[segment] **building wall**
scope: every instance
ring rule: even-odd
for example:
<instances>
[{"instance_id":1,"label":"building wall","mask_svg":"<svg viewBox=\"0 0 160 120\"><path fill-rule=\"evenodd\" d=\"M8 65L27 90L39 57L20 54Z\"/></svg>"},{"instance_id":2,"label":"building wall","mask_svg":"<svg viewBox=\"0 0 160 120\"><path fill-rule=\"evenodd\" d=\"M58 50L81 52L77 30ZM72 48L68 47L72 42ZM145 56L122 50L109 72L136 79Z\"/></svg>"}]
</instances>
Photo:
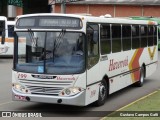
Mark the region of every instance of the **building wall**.
<instances>
[{"instance_id":1,"label":"building wall","mask_svg":"<svg viewBox=\"0 0 160 120\"><path fill-rule=\"evenodd\" d=\"M115 12L116 10L115 15L116 17L120 17L124 16L122 17L131 16L142 16L142 7L140 6L133 6L119 5L121 6L116 6L115 10L116 8Z\"/></svg>"},{"instance_id":2,"label":"building wall","mask_svg":"<svg viewBox=\"0 0 160 120\"><path fill-rule=\"evenodd\" d=\"M69 13L81 13L79 12L84 13L88 12L88 5L80 5L76 6L74 5L70 5L68 9L68 5L66 8L66 12Z\"/></svg>"},{"instance_id":3,"label":"building wall","mask_svg":"<svg viewBox=\"0 0 160 120\"><path fill-rule=\"evenodd\" d=\"M160 17L160 6L145 6L144 9L144 16L153 16Z\"/></svg>"},{"instance_id":4,"label":"building wall","mask_svg":"<svg viewBox=\"0 0 160 120\"><path fill-rule=\"evenodd\" d=\"M23 9L20 7L16 7L16 11L17 15L22 15L23 13Z\"/></svg>"},{"instance_id":5,"label":"building wall","mask_svg":"<svg viewBox=\"0 0 160 120\"><path fill-rule=\"evenodd\" d=\"M160 6L150 6L128 5L112 5L96 4L98 5L93 4L87 5L89 4L67 4L66 7L66 13L83 13L92 14L94 16L98 16L107 14L111 14L114 17L119 17L136 16L149 16L160 17ZM53 12L58 13L62 12L61 11L61 7L60 4L56 4L54 8ZM19 15L23 14L23 9L19 7L17 7L17 15Z\"/></svg>"},{"instance_id":6,"label":"building wall","mask_svg":"<svg viewBox=\"0 0 160 120\"><path fill-rule=\"evenodd\" d=\"M24 14L23 13L23 9L20 7L18 7L13 5L9 5L5 8L7 8L7 15L5 15L8 19L9 20L14 20L16 16Z\"/></svg>"},{"instance_id":7,"label":"building wall","mask_svg":"<svg viewBox=\"0 0 160 120\"><path fill-rule=\"evenodd\" d=\"M8 18L10 20L14 20L14 18L18 15L22 15L23 13L22 8L20 7L15 6L10 4L8 0L0 0L0 16L4 16ZM16 1L13 2L18 3Z\"/></svg>"},{"instance_id":8,"label":"building wall","mask_svg":"<svg viewBox=\"0 0 160 120\"><path fill-rule=\"evenodd\" d=\"M114 17L120 17L137 16L149 16L160 17L160 6L148 6L132 5L112 5L96 4L98 5L92 4L88 5L86 4L82 5L84 4L67 4L66 7L66 13L83 13L92 14L94 16L98 16L107 14L111 14ZM55 13L60 13L61 11L60 4L56 4L55 7Z\"/></svg>"},{"instance_id":9,"label":"building wall","mask_svg":"<svg viewBox=\"0 0 160 120\"><path fill-rule=\"evenodd\" d=\"M89 5L89 13L93 15L94 16L99 16L107 14L112 14L110 15L114 16L114 6L112 5ZM68 7L68 9L69 9L69 8Z\"/></svg>"}]
</instances>

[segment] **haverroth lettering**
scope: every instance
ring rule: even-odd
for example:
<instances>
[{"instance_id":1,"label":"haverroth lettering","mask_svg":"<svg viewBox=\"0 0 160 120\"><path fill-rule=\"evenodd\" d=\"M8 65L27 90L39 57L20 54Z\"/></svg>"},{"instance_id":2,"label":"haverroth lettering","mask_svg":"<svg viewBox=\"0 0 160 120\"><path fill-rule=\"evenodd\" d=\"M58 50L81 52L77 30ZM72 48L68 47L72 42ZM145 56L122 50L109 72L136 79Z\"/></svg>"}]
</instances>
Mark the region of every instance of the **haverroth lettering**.
<instances>
[{"instance_id":1,"label":"haverroth lettering","mask_svg":"<svg viewBox=\"0 0 160 120\"><path fill-rule=\"evenodd\" d=\"M128 57L127 55L126 59L125 59L121 61L116 61L113 59L110 60L109 71L111 71L122 68L126 66L128 66Z\"/></svg>"}]
</instances>

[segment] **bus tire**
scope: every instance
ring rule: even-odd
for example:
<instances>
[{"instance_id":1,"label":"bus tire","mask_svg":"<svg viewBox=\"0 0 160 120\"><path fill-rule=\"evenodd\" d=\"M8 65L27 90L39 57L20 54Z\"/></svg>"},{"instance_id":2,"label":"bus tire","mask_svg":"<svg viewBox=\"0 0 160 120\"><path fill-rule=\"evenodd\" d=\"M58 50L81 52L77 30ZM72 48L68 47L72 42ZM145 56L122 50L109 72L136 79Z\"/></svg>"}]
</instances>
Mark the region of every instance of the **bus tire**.
<instances>
[{"instance_id":1,"label":"bus tire","mask_svg":"<svg viewBox=\"0 0 160 120\"><path fill-rule=\"evenodd\" d=\"M143 66L142 66L140 70L140 75L139 80L140 81L136 82L136 86L138 87L142 87L144 82L145 72L145 70Z\"/></svg>"},{"instance_id":2,"label":"bus tire","mask_svg":"<svg viewBox=\"0 0 160 120\"><path fill-rule=\"evenodd\" d=\"M96 106L100 106L104 105L105 102L107 97L107 90L108 92L107 88L107 84L105 80L102 80L102 81L99 88L99 94L98 99L95 103Z\"/></svg>"}]
</instances>

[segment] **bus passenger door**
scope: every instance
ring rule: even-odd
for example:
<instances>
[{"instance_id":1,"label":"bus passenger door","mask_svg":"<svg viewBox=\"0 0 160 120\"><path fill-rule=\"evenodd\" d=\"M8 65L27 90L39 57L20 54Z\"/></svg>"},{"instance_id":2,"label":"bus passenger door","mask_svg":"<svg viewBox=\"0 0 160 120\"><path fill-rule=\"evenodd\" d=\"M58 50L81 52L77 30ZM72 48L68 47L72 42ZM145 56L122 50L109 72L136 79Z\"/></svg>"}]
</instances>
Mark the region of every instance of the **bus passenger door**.
<instances>
[{"instance_id":1,"label":"bus passenger door","mask_svg":"<svg viewBox=\"0 0 160 120\"><path fill-rule=\"evenodd\" d=\"M87 52L88 50L87 57L87 97L86 95L87 99L87 103L90 103L94 101L98 98L99 86L98 88L96 82L99 81L100 81L99 67L100 67L98 63L99 63L99 25L97 24L87 24Z\"/></svg>"}]
</instances>

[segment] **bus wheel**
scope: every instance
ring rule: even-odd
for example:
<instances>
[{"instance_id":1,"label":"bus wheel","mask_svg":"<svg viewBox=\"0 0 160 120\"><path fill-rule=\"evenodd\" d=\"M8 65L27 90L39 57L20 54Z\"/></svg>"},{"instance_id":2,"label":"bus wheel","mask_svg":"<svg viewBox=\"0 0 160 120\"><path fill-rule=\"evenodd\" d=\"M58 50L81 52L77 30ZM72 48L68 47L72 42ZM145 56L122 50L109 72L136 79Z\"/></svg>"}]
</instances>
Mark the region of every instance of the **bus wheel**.
<instances>
[{"instance_id":1,"label":"bus wheel","mask_svg":"<svg viewBox=\"0 0 160 120\"><path fill-rule=\"evenodd\" d=\"M99 95L98 99L95 103L96 106L100 106L104 104L106 100L107 96L107 84L105 80L104 79L101 83L101 84L99 88Z\"/></svg>"},{"instance_id":2,"label":"bus wheel","mask_svg":"<svg viewBox=\"0 0 160 120\"><path fill-rule=\"evenodd\" d=\"M137 87L142 87L144 82L145 70L143 66L142 66L140 70L140 75L139 80L136 84Z\"/></svg>"}]
</instances>

